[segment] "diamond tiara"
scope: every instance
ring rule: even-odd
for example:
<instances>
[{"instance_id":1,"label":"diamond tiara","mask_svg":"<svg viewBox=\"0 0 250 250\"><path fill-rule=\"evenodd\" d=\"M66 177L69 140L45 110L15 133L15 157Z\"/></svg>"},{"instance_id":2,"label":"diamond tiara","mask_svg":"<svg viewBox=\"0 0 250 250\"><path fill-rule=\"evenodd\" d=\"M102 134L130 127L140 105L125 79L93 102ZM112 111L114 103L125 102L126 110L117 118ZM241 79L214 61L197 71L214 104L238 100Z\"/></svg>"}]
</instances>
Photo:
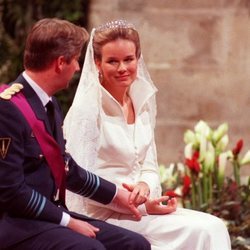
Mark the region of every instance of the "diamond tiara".
<instances>
[{"instance_id":1,"label":"diamond tiara","mask_svg":"<svg viewBox=\"0 0 250 250\"><path fill-rule=\"evenodd\" d=\"M110 21L97 27L96 30L97 31L99 32L104 31L108 29L122 28L125 29L130 28L135 30L135 26L131 23L127 22L129 21L123 20L116 20L114 21Z\"/></svg>"}]
</instances>

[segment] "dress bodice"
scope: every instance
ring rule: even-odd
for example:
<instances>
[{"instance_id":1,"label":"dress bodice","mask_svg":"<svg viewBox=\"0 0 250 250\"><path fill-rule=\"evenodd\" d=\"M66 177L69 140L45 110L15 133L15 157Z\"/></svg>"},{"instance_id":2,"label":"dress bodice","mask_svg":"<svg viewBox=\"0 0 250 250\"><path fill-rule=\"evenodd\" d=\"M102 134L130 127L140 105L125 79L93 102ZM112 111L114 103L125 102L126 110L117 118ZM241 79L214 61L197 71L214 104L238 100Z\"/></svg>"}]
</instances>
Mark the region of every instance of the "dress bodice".
<instances>
[{"instance_id":1,"label":"dress bodice","mask_svg":"<svg viewBox=\"0 0 250 250\"><path fill-rule=\"evenodd\" d=\"M149 185L152 196L159 196L161 192L156 155L154 137L154 129L152 123L152 114L150 113L149 100L155 92L146 91L141 88L141 92L144 92L143 98L137 98L136 92L136 88L131 89L129 94L132 100L135 112L135 120L134 124L127 124L126 120L123 113L120 105L106 90L102 88L102 107L100 112L99 127L100 130L96 164L90 169L96 174L114 183L119 187L122 187L122 183L133 184L143 181ZM114 212L98 205L100 204L89 204L87 209L90 216L93 216L100 219L111 216L109 215ZM134 85L139 88L143 86L138 85Z\"/></svg>"},{"instance_id":2,"label":"dress bodice","mask_svg":"<svg viewBox=\"0 0 250 250\"><path fill-rule=\"evenodd\" d=\"M132 183L136 183L139 179L141 167L153 138L152 134L152 130L148 114L146 109L139 114L137 114L134 124L127 124L123 116L119 115L106 114L104 110L102 113L102 118L99 149L98 150L97 165L96 163L95 173L106 179L110 179L119 186L121 186L122 182Z\"/></svg>"}]
</instances>

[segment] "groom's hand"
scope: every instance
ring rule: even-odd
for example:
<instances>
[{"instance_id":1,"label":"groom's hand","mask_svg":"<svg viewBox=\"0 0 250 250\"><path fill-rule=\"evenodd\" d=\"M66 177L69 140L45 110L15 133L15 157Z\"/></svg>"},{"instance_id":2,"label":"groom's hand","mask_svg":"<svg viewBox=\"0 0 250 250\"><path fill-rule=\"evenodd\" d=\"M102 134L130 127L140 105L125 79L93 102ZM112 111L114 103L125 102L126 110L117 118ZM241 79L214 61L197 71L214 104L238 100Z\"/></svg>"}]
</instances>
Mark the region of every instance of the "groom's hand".
<instances>
[{"instance_id":1,"label":"groom's hand","mask_svg":"<svg viewBox=\"0 0 250 250\"><path fill-rule=\"evenodd\" d=\"M141 215L139 211L135 205L130 203L129 200L129 198L131 193L125 190L118 188L117 191L117 193L112 203L114 205L123 210L122 212L128 214L133 214L136 219L139 220L140 220L142 215Z\"/></svg>"},{"instance_id":2,"label":"groom's hand","mask_svg":"<svg viewBox=\"0 0 250 250\"><path fill-rule=\"evenodd\" d=\"M69 228L76 232L91 238L96 238L96 233L100 231L100 229L84 221L79 220L71 217L69 222L67 226Z\"/></svg>"}]
</instances>

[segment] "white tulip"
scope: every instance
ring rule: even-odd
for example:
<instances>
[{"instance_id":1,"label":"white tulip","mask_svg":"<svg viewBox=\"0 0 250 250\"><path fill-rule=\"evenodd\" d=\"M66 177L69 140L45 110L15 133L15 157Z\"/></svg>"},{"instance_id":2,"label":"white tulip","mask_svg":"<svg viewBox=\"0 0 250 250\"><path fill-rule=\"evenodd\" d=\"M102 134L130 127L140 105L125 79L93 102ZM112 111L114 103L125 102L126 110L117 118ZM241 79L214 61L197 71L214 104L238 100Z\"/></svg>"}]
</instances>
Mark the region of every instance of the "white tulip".
<instances>
[{"instance_id":1,"label":"white tulip","mask_svg":"<svg viewBox=\"0 0 250 250\"><path fill-rule=\"evenodd\" d=\"M200 145L199 160L202 161L204 160L207 149L207 140L205 135L204 134L200 134L199 137Z\"/></svg>"},{"instance_id":2,"label":"white tulip","mask_svg":"<svg viewBox=\"0 0 250 250\"><path fill-rule=\"evenodd\" d=\"M184 141L186 144L190 143L194 144L196 143L196 139L195 134L193 131L189 130L187 130L184 134Z\"/></svg>"},{"instance_id":3,"label":"white tulip","mask_svg":"<svg viewBox=\"0 0 250 250\"><path fill-rule=\"evenodd\" d=\"M193 154L193 144L191 143L189 143L185 146L184 151L184 155L186 159L191 159Z\"/></svg>"},{"instance_id":4,"label":"white tulip","mask_svg":"<svg viewBox=\"0 0 250 250\"><path fill-rule=\"evenodd\" d=\"M224 181L225 174L225 170L227 163L228 156L228 152L224 152L220 154L218 158L218 182L220 187L222 187L222 185Z\"/></svg>"},{"instance_id":5,"label":"white tulip","mask_svg":"<svg viewBox=\"0 0 250 250\"><path fill-rule=\"evenodd\" d=\"M226 123L224 123L220 125L219 126L216 130L214 130L212 137L213 141L216 143L227 133L228 129L228 124Z\"/></svg>"},{"instance_id":6,"label":"white tulip","mask_svg":"<svg viewBox=\"0 0 250 250\"><path fill-rule=\"evenodd\" d=\"M199 121L196 125L194 129L196 133L197 133L204 135L207 139L210 136L211 132L212 132L210 127L207 124L207 123L201 120L202 121Z\"/></svg>"},{"instance_id":7,"label":"white tulip","mask_svg":"<svg viewBox=\"0 0 250 250\"><path fill-rule=\"evenodd\" d=\"M225 135L220 139L216 145L216 149L220 152L224 151L228 145L229 143L229 138L227 134Z\"/></svg>"},{"instance_id":8,"label":"white tulip","mask_svg":"<svg viewBox=\"0 0 250 250\"><path fill-rule=\"evenodd\" d=\"M240 165L245 165L250 164L250 150L248 150L242 159L241 158Z\"/></svg>"},{"instance_id":9,"label":"white tulip","mask_svg":"<svg viewBox=\"0 0 250 250\"><path fill-rule=\"evenodd\" d=\"M215 158L215 152L214 148L210 142L208 146L208 150L205 154L204 159L204 163L205 171L207 172L212 171L214 170Z\"/></svg>"}]
</instances>

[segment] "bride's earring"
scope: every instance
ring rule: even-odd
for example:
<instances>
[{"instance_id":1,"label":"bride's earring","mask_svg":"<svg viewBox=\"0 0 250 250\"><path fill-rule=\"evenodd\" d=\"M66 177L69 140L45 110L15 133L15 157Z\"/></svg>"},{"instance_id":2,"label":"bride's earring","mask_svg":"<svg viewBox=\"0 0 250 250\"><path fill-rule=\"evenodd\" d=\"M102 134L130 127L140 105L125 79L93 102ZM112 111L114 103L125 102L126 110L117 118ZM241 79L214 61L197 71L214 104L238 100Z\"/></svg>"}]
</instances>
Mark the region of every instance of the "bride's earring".
<instances>
[{"instance_id":1,"label":"bride's earring","mask_svg":"<svg viewBox=\"0 0 250 250\"><path fill-rule=\"evenodd\" d=\"M102 72L99 71L99 80L102 85L103 80L103 76Z\"/></svg>"}]
</instances>

